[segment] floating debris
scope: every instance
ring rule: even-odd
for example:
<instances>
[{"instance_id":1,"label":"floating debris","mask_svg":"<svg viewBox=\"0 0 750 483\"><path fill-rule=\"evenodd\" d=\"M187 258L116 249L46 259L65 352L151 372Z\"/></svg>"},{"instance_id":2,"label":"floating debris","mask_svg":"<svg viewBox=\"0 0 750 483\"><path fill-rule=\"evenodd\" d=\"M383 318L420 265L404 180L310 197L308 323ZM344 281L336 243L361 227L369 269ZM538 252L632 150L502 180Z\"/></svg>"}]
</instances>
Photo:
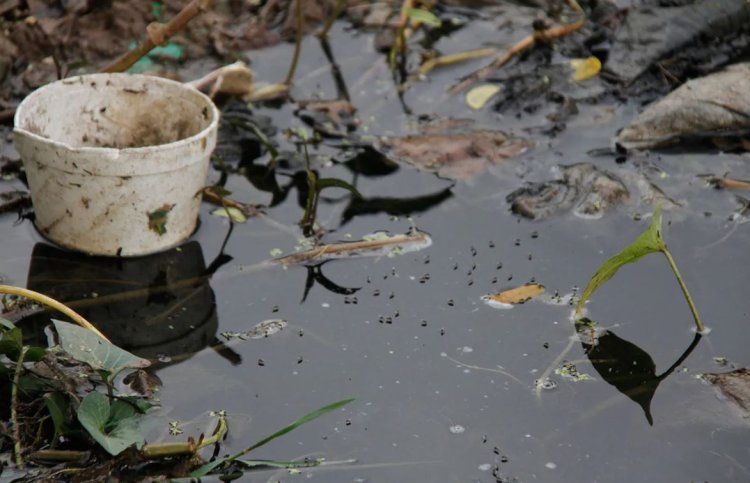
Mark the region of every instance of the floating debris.
<instances>
[{"instance_id":1,"label":"floating debris","mask_svg":"<svg viewBox=\"0 0 750 483\"><path fill-rule=\"evenodd\" d=\"M481 109L502 89L498 84L484 84L473 88L466 93L466 101L470 108L477 110Z\"/></svg>"},{"instance_id":2,"label":"floating debris","mask_svg":"<svg viewBox=\"0 0 750 483\"><path fill-rule=\"evenodd\" d=\"M386 232L380 232L365 236L362 240L321 245L302 252L292 254L272 260L274 263L286 266L294 264L319 263L327 260L362 257L370 257L393 256L418 251L431 246L433 240L427 233L414 229L404 235L390 235Z\"/></svg>"},{"instance_id":3,"label":"floating debris","mask_svg":"<svg viewBox=\"0 0 750 483\"><path fill-rule=\"evenodd\" d=\"M629 193L622 181L613 175L599 170L591 163L580 163L561 167L562 171L562 179L537 183L531 183L510 193L506 198L513 212L524 217L534 219L542 219L571 209L575 215L584 218L600 218L609 207L625 202L629 197Z\"/></svg>"},{"instance_id":4,"label":"floating debris","mask_svg":"<svg viewBox=\"0 0 750 483\"><path fill-rule=\"evenodd\" d=\"M482 172L490 166L503 160L523 153L531 145L527 141L509 137L500 131L484 130L476 130L462 133L417 135L402 137L381 137L374 145L395 162L408 164L419 170L437 173L441 177L457 180L469 179Z\"/></svg>"},{"instance_id":5,"label":"floating debris","mask_svg":"<svg viewBox=\"0 0 750 483\"><path fill-rule=\"evenodd\" d=\"M492 307L506 309L511 308L515 305L522 304L537 297L543 293L545 289L543 285L535 283L530 283L517 287L503 291L496 294L490 294L482 296L483 301Z\"/></svg>"},{"instance_id":6,"label":"floating debris","mask_svg":"<svg viewBox=\"0 0 750 483\"><path fill-rule=\"evenodd\" d=\"M230 220L235 223L240 224L246 223L247 219L243 213L239 209L232 207L226 208L217 208L210 213L215 216L231 219Z\"/></svg>"},{"instance_id":7,"label":"floating debris","mask_svg":"<svg viewBox=\"0 0 750 483\"><path fill-rule=\"evenodd\" d=\"M224 338L228 340L236 338L243 340L267 338L274 334L279 332L288 326L287 321L282 319L269 319L259 323L252 328L243 332L227 331L220 333Z\"/></svg>"},{"instance_id":8,"label":"floating debris","mask_svg":"<svg viewBox=\"0 0 750 483\"><path fill-rule=\"evenodd\" d=\"M742 416L745 421L750 417L750 371L746 368L742 368L728 373L706 373L699 376L704 380L715 386L726 399L731 400L741 410Z\"/></svg>"},{"instance_id":9,"label":"floating debris","mask_svg":"<svg viewBox=\"0 0 750 483\"><path fill-rule=\"evenodd\" d=\"M585 81L598 75L601 70L601 61L596 57L592 56L584 59L571 59L570 64L573 69L573 80L579 82Z\"/></svg>"}]
</instances>

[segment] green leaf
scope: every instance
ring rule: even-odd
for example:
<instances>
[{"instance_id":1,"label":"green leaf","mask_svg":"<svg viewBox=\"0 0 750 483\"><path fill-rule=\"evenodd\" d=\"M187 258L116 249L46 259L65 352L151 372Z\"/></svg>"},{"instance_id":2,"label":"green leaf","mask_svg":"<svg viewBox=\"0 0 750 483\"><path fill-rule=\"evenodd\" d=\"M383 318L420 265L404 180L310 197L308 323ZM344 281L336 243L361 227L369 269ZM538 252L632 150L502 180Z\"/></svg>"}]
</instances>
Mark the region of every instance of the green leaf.
<instances>
[{"instance_id":1,"label":"green leaf","mask_svg":"<svg viewBox=\"0 0 750 483\"><path fill-rule=\"evenodd\" d=\"M316 186L319 192L323 189L332 187L341 188L346 190L352 193L356 198L363 199L362 195L350 184L345 181L335 178L322 178L316 180Z\"/></svg>"},{"instance_id":2,"label":"green leaf","mask_svg":"<svg viewBox=\"0 0 750 483\"><path fill-rule=\"evenodd\" d=\"M189 475L192 477L200 477L204 476L222 464L233 461L254 450L292 431L302 425L340 408L355 400L351 398L336 402L320 408L303 416L287 426L272 434L266 437L249 447L235 454L225 458L218 459L212 462L205 464L194 471Z\"/></svg>"},{"instance_id":3,"label":"green leaf","mask_svg":"<svg viewBox=\"0 0 750 483\"><path fill-rule=\"evenodd\" d=\"M21 329L16 327L2 333L2 339L0 339L0 354L5 355L13 361L17 361L21 351L23 342Z\"/></svg>"},{"instance_id":4,"label":"green leaf","mask_svg":"<svg viewBox=\"0 0 750 483\"><path fill-rule=\"evenodd\" d=\"M53 320L55 328L60 338L62 349L75 359L87 364L97 371L104 370L114 375L126 368L142 368L151 365L148 360L138 357L106 341L91 331L73 324L57 320Z\"/></svg>"},{"instance_id":5,"label":"green leaf","mask_svg":"<svg viewBox=\"0 0 750 483\"><path fill-rule=\"evenodd\" d=\"M108 397L100 392L92 392L83 399L77 411L78 420L93 438L109 453L114 456L134 445L140 448L144 442L144 437L141 429L142 417L136 416L115 420L115 418L125 414L119 410L112 411Z\"/></svg>"},{"instance_id":6,"label":"green leaf","mask_svg":"<svg viewBox=\"0 0 750 483\"><path fill-rule=\"evenodd\" d=\"M44 394L44 401L53 422L55 430L55 436L54 440L56 441L58 436L65 432L69 411L69 400L64 394L57 392L53 392Z\"/></svg>"},{"instance_id":7,"label":"green leaf","mask_svg":"<svg viewBox=\"0 0 750 483\"><path fill-rule=\"evenodd\" d=\"M409 8L407 11L407 17L411 20L421 22L427 25L434 27L439 27L443 24L440 19L432 13L426 10L417 8Z\"/></svg>"},{"instance_id":8,"label":"green leaf","mask_svg":"<svg viewBox=\"0 0 750 483\"><path fill-rule=\"evenodd\" d=\"M654 212L651 224L648 229L644 232L633 242L619 253L603 263L592 277L582 294L580 299L576 307L576 315L577 317L586 302L596 290L612 278L623 265L636 262L646 255L657 252L665 252L666 246L661 235L661 208L659 205Z\"/></svg>"},{"instance_id":9,"label":"green leaf","mask_svg":"<svg viewBox=\"0 0 750 483\"><path fill-rule=\"evenodd\" d=\"M2 318L0 318L0 326L8 330L12 330L16 327L13 323L6 319Z\"/></svg>"}]
</instances>

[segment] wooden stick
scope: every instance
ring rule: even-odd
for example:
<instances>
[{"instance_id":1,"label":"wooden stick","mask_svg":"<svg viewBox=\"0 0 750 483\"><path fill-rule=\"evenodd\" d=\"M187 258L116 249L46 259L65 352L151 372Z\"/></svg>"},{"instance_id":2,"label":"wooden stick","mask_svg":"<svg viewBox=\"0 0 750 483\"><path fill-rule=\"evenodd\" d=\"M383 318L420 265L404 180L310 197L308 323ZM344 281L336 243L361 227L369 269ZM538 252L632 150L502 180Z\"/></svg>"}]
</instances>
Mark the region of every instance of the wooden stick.
<instances>
[{"instance_id":1,"label":"wooden stick","mask_svg":"<svg viewBox=\"0 0 750 483\"><path fill-rule=\"evenodd\" d=\"M476 82L487 78L496 70L502 67L506 64L513 58L531 48L539 41L547 41L563 37L580 29L585 25L586 19L585 15L582 9L578 4L576 0L567 0L572 9L582 15L577 21L566 25L553 27L535 32L515 44L502 55L486 66L479 69L466 76L448 90L451 95L462 91L472 84Z\"/></svg>"},{"instance_id":2,"label":"wooden stick","mask_svg":"<svg viewBox=\"0 0 750 483\"><path fill-rule=\"evenodd\" d=\"M181 10L181 11L166 24L156 23L152 23L147 27L148 35L146 39L134 49L127 52L100 71L105 73L124 72L158 45L163 45L171 37L184 28L190 20L210 8L214 0L193 0Z\"/></svg>"}]
</instances>

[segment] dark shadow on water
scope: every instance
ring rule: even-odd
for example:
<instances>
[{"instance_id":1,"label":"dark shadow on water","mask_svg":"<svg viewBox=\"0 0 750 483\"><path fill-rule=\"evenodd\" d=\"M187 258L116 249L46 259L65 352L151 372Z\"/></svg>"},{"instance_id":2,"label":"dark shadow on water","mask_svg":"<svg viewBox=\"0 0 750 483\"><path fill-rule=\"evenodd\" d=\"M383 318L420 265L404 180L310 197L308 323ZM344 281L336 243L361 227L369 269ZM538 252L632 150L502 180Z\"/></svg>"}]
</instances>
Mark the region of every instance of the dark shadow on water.
<instances>
[{"instance_id":1,"label":"dark shadow on water","mask_svg":"<svg viewBox=\"0 0 750 483\"><path fill-rule=\"evenodd\" d=\"M654 395L660 383L675 371L677 367L685 361L698 344L701 338L701 334L697 333L691 343L678 359L665 371L661 375L656 375L656 366L651 356L641 348L630 342L617 336L612 331L597 329L596 323L587 318L583 318L576 322L576 328L582 344L583 349L595 369L602 379L643 408L644 414L650 425L654 425L650 407Z\"/></svg>"},{"instance_id":2,"label":"dark shadow on water","mask_svg":"<svg viewBox=\"0 0 750 483\"><path fill-rule=\"evenodd\" d=\"M378 197L363 199L352 197L350 202L342 214L341 225L344 225L356 216L383 213L391 215L404 216L425 212L439 205L446 200L453 196L452 188L446 188L438 192L422 196L399 198Z\"/></svg>"},{"instance_id":3,"label":"dark shadow on water","mask_svg":"<svg viewBox=\"0 0 750 483\"><path fill-rule=\"evenodd\" d=\"M307 276L303 296L300 303L304 303L312 287L317 283L332 293L343 295L352 295L361 289L361 287L351 288L342 287L325 276L322 272L322 266L326 263L324 262L317 265L307 266Z\"/></svg>"}]
</instances>

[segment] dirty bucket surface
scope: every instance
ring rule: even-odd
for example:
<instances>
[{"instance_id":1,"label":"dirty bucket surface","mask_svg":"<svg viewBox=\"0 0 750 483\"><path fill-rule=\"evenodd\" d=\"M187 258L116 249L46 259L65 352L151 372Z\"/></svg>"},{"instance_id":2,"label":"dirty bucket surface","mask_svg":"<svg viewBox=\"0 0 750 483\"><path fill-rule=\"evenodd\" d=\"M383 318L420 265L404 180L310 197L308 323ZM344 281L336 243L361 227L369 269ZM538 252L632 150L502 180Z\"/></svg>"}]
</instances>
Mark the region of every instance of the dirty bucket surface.
<instances>
[{"instance_id":1,"label":"dirty bucket surface","mask_svg":"<svg viewBox=\"0 0 750 483\"><path fill-rule=\"evenodd\" d=\"M27 174L36 216L35 224L43 235L65 247L98 255L134 256L151 253L171 247L186 239L195 230L200 202L199 190L203 187L211 153L215 145L219 114L211 100L200 92L177 82L149 76L122 74L94 74L61 80L42 87L27 97L18 108L15 119L16 146L22 157Z\"/></svg>"}]
</instances>

